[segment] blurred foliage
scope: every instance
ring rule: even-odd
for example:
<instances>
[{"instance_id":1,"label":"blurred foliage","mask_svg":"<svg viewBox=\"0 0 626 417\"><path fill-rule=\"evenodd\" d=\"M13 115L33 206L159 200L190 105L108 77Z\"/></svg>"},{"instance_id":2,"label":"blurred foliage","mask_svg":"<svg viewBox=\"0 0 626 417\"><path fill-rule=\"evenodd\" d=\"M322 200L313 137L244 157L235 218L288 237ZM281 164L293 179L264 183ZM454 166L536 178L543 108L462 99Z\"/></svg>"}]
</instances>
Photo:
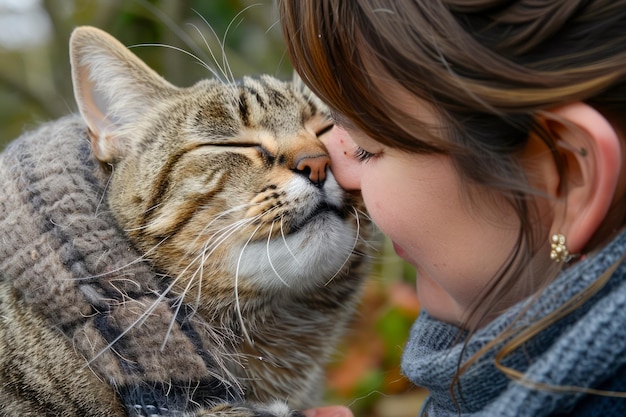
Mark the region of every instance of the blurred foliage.
<instances>
[{"instance_id":1,"label":"blurred foliage","mask_svg":"<svg viewBox=\"0 0 626 417\"><path fill-rule=\"evenodd\" d=\"M269 73L284 79L291 78L291 68L286 57L276 13L271 0L28 0L22 4L32 3L40 16L39 27L19 24L20 31L47 31L47 35L37 43L5 45L0 44L0 149L23 131L34 127L39 123L76 111L72 92L68 53L68 38L74 27L81 25L92 25L104 29L128 46L151 67L175 85L187 86L202 78L213 77L201 62L218 71L232 72L235 79L247 74ZM402 349L412 322L418 314L418 304L414 289L414 272L395 256L388 243L384 248L366 289L360 312L329 370L327 402L347 405L359 416L407 417L416 415L424 393L414 388L400 375L399 366ZM17 1L0 0L0 18L18 16L8 5ZM7 36L8 26L0 23L0 35Z\"/></svg>"},{"instance_id":2,"label":"blurred foliage","mask_svg":"<svg viewBox=\"0 0 626 417\"><path fill-rule=\"evenodd\" d=\"M400 373L400 361L409 330L419 311L419 304L415 288L415 270L396 256L390 241L385 240L364 291L359 313L352 324L351 329L344 342L339 348L335 360L328 369L328 379L326 401L332 404L342 404L347 406L359 417L416 417L427 392L414 386Z\"/></svg>"},{"instance_id":3,"label":"blurred foliage","mask_svg":"<svg viewBox=\"0 0 626 417\"><path fill-rule=\"evenodd\" d=\"M31 44L15 49L0 46L0 147L26 129L44 120L53 119L76 110L73 100L68 55L68 41L71 31L78 25L92 25L104 29L128 46L150 66L175 85L186 86L200 79L212 76L201 62L218 71L225 67L224 60L227 56L228 68L237 78L245 74L270 73L284 79L289 76L291 69L285 58L281 35L274 7L270 0L259 2L243 0L40 0L40 7L28 9L28 13L42 12L47 20L34 20L40 26L46 22L49 26L49 35L38 44ZM17 4L16 0L0 0L0 17L12 17L17 21L27 13L12 11L8 4ZM9 29L6 24L0 31Z\"/></svg>"}]
</instances>

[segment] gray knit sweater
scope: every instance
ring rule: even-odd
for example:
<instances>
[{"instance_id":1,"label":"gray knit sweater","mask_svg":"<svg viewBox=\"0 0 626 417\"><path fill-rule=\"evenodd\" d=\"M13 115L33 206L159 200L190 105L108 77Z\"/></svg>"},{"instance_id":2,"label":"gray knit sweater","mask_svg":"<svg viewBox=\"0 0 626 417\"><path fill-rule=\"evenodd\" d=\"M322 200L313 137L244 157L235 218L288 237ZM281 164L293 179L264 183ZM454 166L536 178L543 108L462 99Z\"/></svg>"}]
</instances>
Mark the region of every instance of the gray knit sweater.
<instances>
[{"instance_id":1,"label":"gray knit sweater","mask_svg":"<svg viewBox=\"0 0 626 417\"><path fill-rule=\"evenodd\" d=\"M108 176L93 158L86 128L79 117L71 116L42 126L11 143L0 157L0 279L13 285L31 311L44 317L52 328L59 328L87 360L94 371L117 390L131 415L148 414L150 409L169 410L168 415L181 415L190 401L208 405L212 401L237 399L242 394L214 375L219 372L211 355L211 337L201 319L182 308L178 311L171 307L172 300L158 296L168 284L167 278L158 276L129 243L115 222L104 197ZM153 313L141 319L147 305L154 305ZM194 386L197 398L189 398L189 386ZM140 319L141 325L126 333L131 324ZM113 342L116 354L105 347ZM167 333L168 343L162 346Z\"/></svg>"},{"instance_id":2,"label":"gray knit sweater","mask_svg":"<svg viewBox=\"0 0 626 417\"><path fill-rule=\"evenodd\" d=\"M417 385L429 389L430 396L420 413L429 417L452 416L603 416L626 416L626 399L568 392L558 393L530 388L512 381L494 367L493 361L497 348L492 350L463 374L456 395L459 405L455 405L450 392L450 384L457 369L460 355L467 359L506 328L525 306L528 300L509 309L506 313L472 336L464 353L458 339L458 328L436 320L423 312L414 325L403 358L403 372ZM505 359L504 364L524 373L529 381L557 386L573 386L626 392L626 265L622 264L615 272L605 287L576 311L544 331ZM529 323L553 311L593 281L626 253L626 233L623 233L597 255L585 259L563 272L542 294L537 302L524 314L520 324Z\"/></svg>"}]
</instances>

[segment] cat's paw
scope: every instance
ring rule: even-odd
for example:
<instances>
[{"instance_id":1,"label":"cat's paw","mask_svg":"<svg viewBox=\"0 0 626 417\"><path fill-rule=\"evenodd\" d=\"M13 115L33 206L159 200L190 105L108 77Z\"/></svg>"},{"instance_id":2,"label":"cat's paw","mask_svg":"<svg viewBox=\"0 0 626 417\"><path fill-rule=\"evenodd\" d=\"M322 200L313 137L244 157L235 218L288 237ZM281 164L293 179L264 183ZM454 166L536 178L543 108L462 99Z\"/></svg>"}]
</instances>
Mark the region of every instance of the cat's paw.
<instances>
[{"instance_id":1,"label":"cat's paw","mask_svg":"<svg viewBox=\"0 0 626 417\"><path fill-rule=\"evenodd\" d=\"M268 404L254 403L248 403L239 405L227 404L223 404L207 409L202 409L197 411L192 414L187 414L186 417L304 417L303 413L296 410L291 410L284 402L276 401Z\"/></svg>"}]
</instances>

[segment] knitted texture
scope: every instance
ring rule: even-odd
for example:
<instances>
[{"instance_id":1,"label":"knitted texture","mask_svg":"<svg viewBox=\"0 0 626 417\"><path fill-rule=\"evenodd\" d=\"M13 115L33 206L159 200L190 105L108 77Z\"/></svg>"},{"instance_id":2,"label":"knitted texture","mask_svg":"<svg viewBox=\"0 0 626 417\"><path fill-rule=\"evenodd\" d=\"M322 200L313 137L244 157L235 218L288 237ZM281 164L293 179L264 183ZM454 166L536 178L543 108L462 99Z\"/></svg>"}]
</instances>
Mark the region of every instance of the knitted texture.
<instances>
[{"instance_id":1,"label":"knitted texture","mask_svg":"<svg viewBox=\"0 0 626 417\"><path fill-rule=\"evenodd\" d=\"M403 358L403 371L416 384L430 390L430 396L422 410L429 417L452 416L591 416L626 416L626 399L594 395L572 391L558 392L536 388L510 380L494 366L494 358L502 344L490 350L468 369L460 378L460 388L455 389L456 404L450 393L450 385L458 366L460 356L465 361L498 335L513 322L517 326L525 326L552 312L589 285L621 258L626 251L626 234L622 234L595 256L587 258L566 270L524 311L530 300L524 301L514 306L497 319L471 336L464 351L458 328L436 320L423 311L414 325ZM503 363L507 366L524 373L525 380L554 387L573 387L620 391L626 391L626 267L623 263L603 288L574 312L543 331L507 357Z\"/></svg>"},{"instance_id":2,"label":"knitted texture","mask_svg":"<svg viewBox=\"0 0 626 417\"><path fill-rule=\"evenodd\" d=\"M125 400L130 413L147 412L141 407L148 407L175 410L184 410L190 400L208 404L210 398L234 399L241 393L216 378L215 358L209 356L211 337L207 325L185 310L172 308L172 300L162 296L168 283L164 277L159 277L133 248L116 225L104 198L108 174L93 158L85 126L79 117L71 116L43 126L11 143L0 157L0 279L11 284L31 311L44 317L52 328L59 328L99 376L116 388ZM197 397L188 398L192 386ZM167 399L162 393L169 390ZM162 387L164 380L170 385ZM150 314L144 315L148 306Z\"/></svg>"}]
</instances>

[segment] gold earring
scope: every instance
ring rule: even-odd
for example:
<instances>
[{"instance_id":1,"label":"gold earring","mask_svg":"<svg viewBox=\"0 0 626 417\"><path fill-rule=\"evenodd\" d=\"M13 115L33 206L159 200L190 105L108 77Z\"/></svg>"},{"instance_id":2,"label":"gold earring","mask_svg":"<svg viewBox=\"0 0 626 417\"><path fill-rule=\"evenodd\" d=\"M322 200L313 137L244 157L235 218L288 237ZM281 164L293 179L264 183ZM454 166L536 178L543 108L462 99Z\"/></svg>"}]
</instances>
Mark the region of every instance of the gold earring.
<instances>
[{"instance_id":1,"label":"gold earring","mask_svg":"<svg viewBox=\"0 0 626 417\"><path fill-rule=\"evenodd\" d=\"M550 258L557 263L567 263L572 257L569 252L565 244L565 236L561 234L554 234L551 238L551 247Z\"/></svg>"}]
</instances>

